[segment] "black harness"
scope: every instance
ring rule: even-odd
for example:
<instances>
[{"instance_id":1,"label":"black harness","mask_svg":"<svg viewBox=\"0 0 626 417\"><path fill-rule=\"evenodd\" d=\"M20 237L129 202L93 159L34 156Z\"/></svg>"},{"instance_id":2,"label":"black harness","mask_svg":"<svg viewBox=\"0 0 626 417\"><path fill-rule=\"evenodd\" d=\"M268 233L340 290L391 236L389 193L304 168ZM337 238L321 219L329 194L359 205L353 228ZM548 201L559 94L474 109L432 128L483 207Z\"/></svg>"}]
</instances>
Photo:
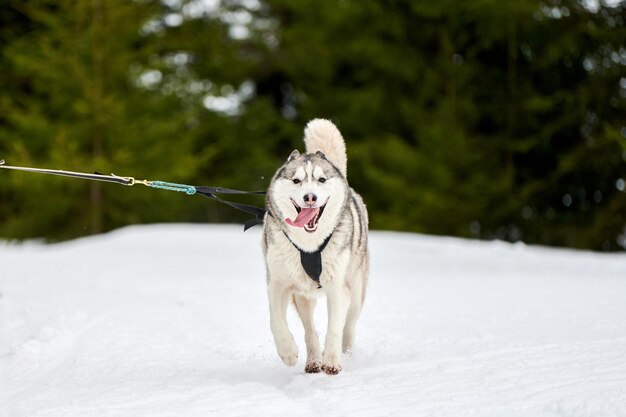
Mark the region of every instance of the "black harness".
<instances>
[{"instance_id":1,"label":"black harness","mask_svg":"<svg viewBox=\"0 0 626 417\"><path fill-rule=\"evenodd\" d=\"M300 253L301 263L305 271L310 278L318 284L318 288L322 288L320 282L320 278L322 271L322 263L321 254L329 242L332 236L332 233L326 238L316 251L312 252L306 252L295 244L284 231L283 232L287 238Z\"/></svg>"}]
</instances>

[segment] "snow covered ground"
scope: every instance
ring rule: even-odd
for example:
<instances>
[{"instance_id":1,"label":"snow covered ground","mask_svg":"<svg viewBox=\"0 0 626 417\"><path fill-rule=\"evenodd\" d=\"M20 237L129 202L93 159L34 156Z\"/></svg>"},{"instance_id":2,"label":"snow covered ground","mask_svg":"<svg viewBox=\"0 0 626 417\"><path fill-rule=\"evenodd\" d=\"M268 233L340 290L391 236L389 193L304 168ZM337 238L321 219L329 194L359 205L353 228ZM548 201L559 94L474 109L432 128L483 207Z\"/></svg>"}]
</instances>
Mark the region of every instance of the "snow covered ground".
<instances>
[{"instance_id":1,"label":"snow covered ground","mask_svg":"<svg viewBox=\"0 0 626 417\"><path fill-rule=\"evenodd\" d=\"M529 416L626 416L626 254L612 255L374 231L371 237L372 267L368 297L358 329L356 349L338 376L304 374L303 333L293 310L289 319L301 351L298 366L287 369L277 357L270 333L259 229L243 233L240 226L192 225L162 225L125 228L106 235L53 245L0 243L0 416L45 416L328 416ZM318 329L323 337L325 324L324 303L318 305Z\"/></svg>"}]
</instances>

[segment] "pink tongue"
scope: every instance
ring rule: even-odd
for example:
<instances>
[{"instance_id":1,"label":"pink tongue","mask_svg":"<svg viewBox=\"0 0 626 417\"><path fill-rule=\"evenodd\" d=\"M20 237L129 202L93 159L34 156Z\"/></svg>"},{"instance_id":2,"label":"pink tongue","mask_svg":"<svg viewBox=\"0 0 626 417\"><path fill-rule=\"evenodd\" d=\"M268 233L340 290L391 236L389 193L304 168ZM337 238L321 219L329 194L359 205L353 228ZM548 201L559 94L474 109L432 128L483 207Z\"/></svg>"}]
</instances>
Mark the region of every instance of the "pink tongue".
<instances>
[{"instance_id":1,"label":"pink tongue","mask_svg":"<svg viewBox=\"0 0 626 417\"><path fill-rule=\"evenodd\" d=\"M302 227L313 219L318 212L320 208L302 208L300 212L297 216L295 220L292 220L288 218L285 219L285 222L292 226L298 227Z\"/></svg>"}]
</instances>

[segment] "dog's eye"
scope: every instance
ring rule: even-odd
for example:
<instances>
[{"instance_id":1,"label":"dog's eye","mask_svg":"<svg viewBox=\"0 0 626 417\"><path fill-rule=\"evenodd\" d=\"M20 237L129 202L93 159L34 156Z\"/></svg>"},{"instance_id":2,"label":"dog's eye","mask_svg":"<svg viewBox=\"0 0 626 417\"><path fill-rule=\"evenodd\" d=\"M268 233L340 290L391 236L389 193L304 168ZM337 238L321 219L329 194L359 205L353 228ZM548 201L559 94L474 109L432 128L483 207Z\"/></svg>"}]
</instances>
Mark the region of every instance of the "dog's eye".
<instances>
[{"instance_id":1,"label":"dog's eye","mask_svg":"<svg viewBox=\"0 0 626 417\"><path fill-rule=\"evenodd\" d=\"M317 180L321 183L325 183L326 182L326 178L321 177L322 178L320 178Z\"/></svg>"},{"instance_id":2,"label":"dog's eye","mask_svg":"<svg viewBox=\"0 0 626 417\"><path fill-rule=\"evenodd\" d=\"M300 179L296 178L294 178L293 181L294 184L298 184L302 181Z\"/></svg>"}]
</instances>

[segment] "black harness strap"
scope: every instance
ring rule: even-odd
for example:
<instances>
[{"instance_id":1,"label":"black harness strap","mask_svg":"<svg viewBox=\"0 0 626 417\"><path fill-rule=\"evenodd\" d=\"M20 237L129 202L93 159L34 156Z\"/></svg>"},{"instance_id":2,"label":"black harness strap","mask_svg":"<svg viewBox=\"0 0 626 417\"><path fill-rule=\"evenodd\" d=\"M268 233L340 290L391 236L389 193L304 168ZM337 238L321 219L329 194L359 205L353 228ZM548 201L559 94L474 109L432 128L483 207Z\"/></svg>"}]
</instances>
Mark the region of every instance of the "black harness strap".
<instances>
[{"instance_id":1,"label":"black harness strap","mask_svg":"<svg viewBox=\"0 0 626 417\"><path fill-rule=\"evenodd\" d=\"M305 271L310 278L318 284L318 288L322 288L320 282L320 278L322 271L322 263L321 254L329 242L332 236L332 233L327 237L316 251L312 252L307 252L303 250L294 243L284 231L283 232L287 238L300 253L301 263Z\"/></svg>"},{"instance_id":2,"label":"black harness strap","mask_svg":"<svg viewBox=\"0 0 626 417\"><path fill-rule=\"evenodd\" d=\"M195 187L197 193L202 195L207 198L215 200L231 207L254 216L254 218L246 222L244 226L244 231L245 231L254 226L263 224L263 218L266 212L266 210L262 208L250 205L230 201L219 198L215 194L247 195L264 195L266 191L242 191L219 187L199 186Z\"/></svg>"}]
</instances>

